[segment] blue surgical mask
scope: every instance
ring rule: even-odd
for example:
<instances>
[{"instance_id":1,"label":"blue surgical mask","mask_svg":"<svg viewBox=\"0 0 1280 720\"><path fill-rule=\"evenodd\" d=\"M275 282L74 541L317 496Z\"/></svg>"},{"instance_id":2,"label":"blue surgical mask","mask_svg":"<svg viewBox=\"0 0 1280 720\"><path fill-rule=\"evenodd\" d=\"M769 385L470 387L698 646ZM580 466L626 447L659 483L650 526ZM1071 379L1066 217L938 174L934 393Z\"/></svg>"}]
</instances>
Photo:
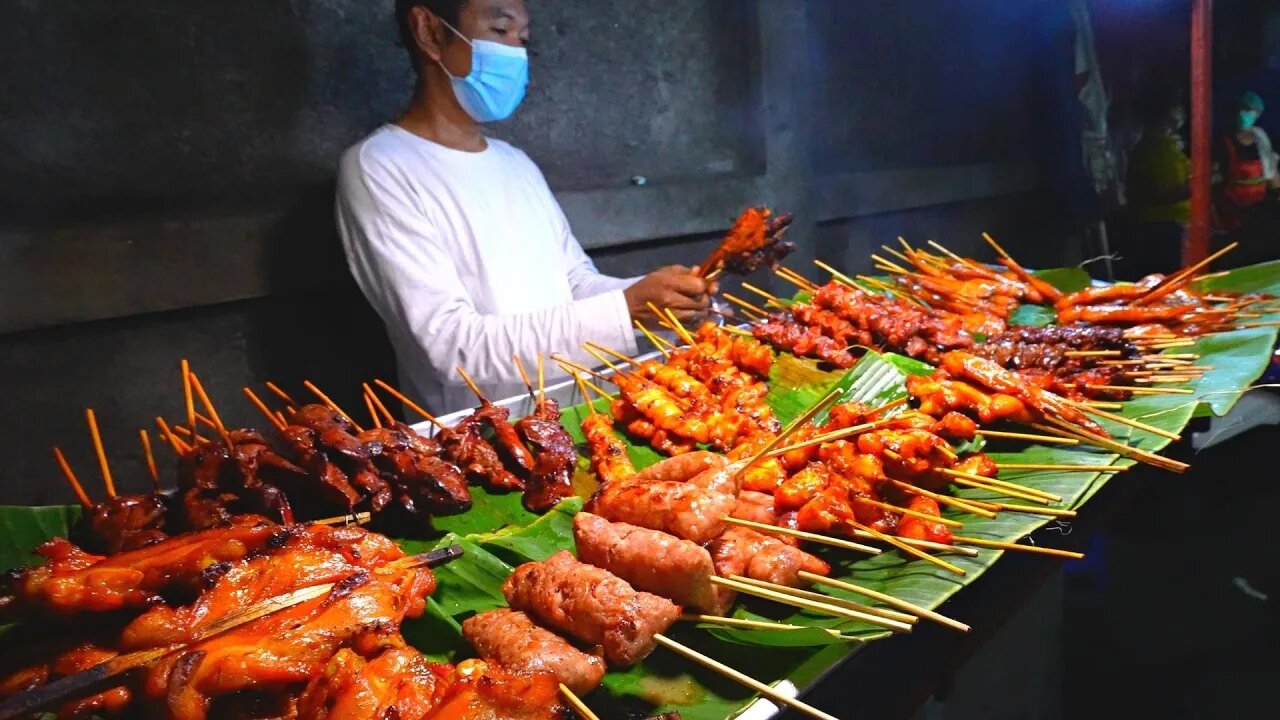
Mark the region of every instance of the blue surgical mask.
<instances>
[{"instance_id":1,"label":"blue surgical mask","mask_svg":"<svg viewBox=\"0 0 1280 720\"><path fill-rule=\"evenodd\" d=\"M1239 113L1239 124L1241 130L1248 130L1254 127L1259 117L1259 112L1252 110L1241 110Z\"/></svg>"},{"instance_id":2,"label":"blue surgical mask","mask_svg":"<svg viewBox=\"0 0 1280 720\"><path fill-rule=\"evenodd\" d=\"M485 40L471 40L447 23L443 24L471 46L472 52L471 71L466 77L455 77L440 63L446 74L450 76L455 95L462 108L475 120L482 123L505 120L513 114L524 98L529 79L529 63L526 49Z\"/></svg>"}]
</instances>

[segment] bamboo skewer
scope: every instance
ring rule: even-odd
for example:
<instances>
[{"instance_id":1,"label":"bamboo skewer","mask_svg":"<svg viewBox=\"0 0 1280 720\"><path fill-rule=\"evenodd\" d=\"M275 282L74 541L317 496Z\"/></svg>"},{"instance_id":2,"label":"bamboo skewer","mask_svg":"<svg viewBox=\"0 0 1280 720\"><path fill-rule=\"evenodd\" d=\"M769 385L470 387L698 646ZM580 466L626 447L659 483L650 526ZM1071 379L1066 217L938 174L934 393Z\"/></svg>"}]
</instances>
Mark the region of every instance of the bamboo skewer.
<instances>
[{"instance_id":1,"label":"bamboo skewer","mask_svg":"<svg viewBox=\"0 0 1280 720\"><path fill-rule=\"evenodd\" d=\"M156 417L155 420L161 431L162 437L168 441L176 454L180 456L184 455L191 450L179 439L176 436L162 417Z\"/></svg>"},{"instance_id":2,"label":"bamboo skewer","mask_svg":"<svg viewBox=\"0 0 1280 720\"><path fill-rule=\"evenodd\" d=\"M298 403L283 390L271 381L267 381L265 384L268 389L291 407L299 407Z\"/></svg>"},{"instance_id":3,"label":"bamboo skewer","mask_svg":"<svg viewBox=\"0 0 1280 720\"><path fill-rule=\"evenodd\" d=\"M932 499L942 505L948 506L965 513L992 519L996 518L996 513L971 500L957 498L933 492L896 479L890 479L890 482L903 491Z\"/></svg>"},{"instance_id":4,"label":"bamboo skewer","mask_svg":"<svg viewBox=\"0 0 1280 720\"><path fill-rule=\"evenodd\" d=\"M1090 385L1086 386L1095 389L1130 392L1137 395L1172 394L1194 394L1194 391L1190 389L1172 388L1152 388L1137 386Z\"/></svg>"},{"instance_id":5,"label":"bamboo skewer","mask_svg":"<svg viewBox=\"0 0 1280 720\"><path fill-rule=\"evenodd\" d=\"M769 457L777 457L796 450L842 439L857 435L889 424L894 421L892 417L857 425L821 434L789 446L778 448L769 449L766 454Z\"/></svg>"},{"instance_id":6,"label":"bamboo skewer","mask_svg":"<svg viewBox=\"0 0 1280 720\"><path fill-rule=\"evenodd\" d=\"M378 410L382 413L385 423L387 427L393 427L396 423L396 419L384 404L370 385L367 382L362 384L362 388Z\"/></svg>"},{"instance_id":7,"label":"bamboo skewer","mask_svg":"<svg viewBox=\"0 0 1280 720\"><path fill-rule=\"evenodd\" d=\"M541 351L537 356L538 395L538 403L542 404L546 402L545 388L544 357Z\"/></svg>"},{"instance_id":8,"label":"bamboo skewer","mask_svg":"<svg viewBox=\"0 0 1280 720\"><path fill-rule=\"evenodd\" d=\"M876 539L889 544L911 555L931 563L958 575L966 575L966 571L956 565L932 556L915 546L907 543L898 538L887 535L853 520L845 520L852 529L868 533Z\"/></svg>"},{"instance_id":9,"label":"bamboo skewer","mask_svg":"<svg viewBox=\"0 0 1280 720\"><path fill-rule=\"evenodd\" d=\"M725 299L741 308L744 312L748 314L748 319L755 321L763 319L768 316L768 312L728 292L723 292L722 295Z\"/></svg>"},{"instance_id":10,"label":"bamboo skewer","mask_svg":"<svg viewBox=\"0 0 1280 720\"><path fill-rule=\"evenodd\" d=\"M815 574L807 571L801 571L797 574L800 578L816 584L821 584L863 596L962 632L967 632L971 629L969 625L957 621L948 617L893 596L850 583Z\"/></svg>"},{"instance_id":11,"label":"bamboo skewer","mask_svg":"<svg viewBox=\"0 0 1280 720\"><path fill-rule=\"evenodd\" d=\"M766 534L774 534L785 535L816 543L876 556L882 552L879 548L852 542L844 539L782 527L727 516L721 519L728 524L751 528Z\"/></svg>"},{"instance_id":12,"label":"bamboo skewer","mask_svg":"<svg viewBox=\"0 0 1280 720\"><path fill-rule=\"evenodd\" d=\"M1194 274L1237 247L1240 243L1234 242L1188 268L1179 271L1168 277L1161 283L1144 295L1134 300L1132 304L1136 306L1145 305L1161 298L1179 288L1192 278Z\"/></svg>"},{"instance_id":13,"label":"bamboo skewer","mask_svg":"<svg viewBox=\"0 0 1280 720\"><path fill-rule=\"evenodd\" d=\"M471 391L480 400L483 405L490 405L491 403L471 377L462 366L457 366L457 372Z\"/></svg>"},{"instance_id":14,"label":"bamboo skewer","mask_svg":"<svg viewBox=\"0 0 1280 720\"><path fill-rule=\"evenodd\" d=\"M577 385L584 402L587 406L590 415L595 415L597 412L594 406L594 401L591 399L584 381L580 374L575 371L571 373Z\"/></svg>"},{"instance_id":15,"label":"bamboo skewer","mask_svg":"<svg viewBox=\"0 0 1280 720\"><path fill-rule=\"evenodd\" d=\"M642 323L638 320L634 322L635 327L640 330L653 345L658 352L666 359L670 359L670 353L667 348L670 344L665 341L654 334Z\"/></svg>"},{"instance_id":16,"label":"bamboo skewer","mask_svg":"<svg viewBox=\"0 0 1280 720\"><path fill-rule=\"evenodd\" d=\"M1168 458L1118 442L1110 438L1104 437L1053 418L1048 419L1058 427L1043 426L1038 424L1034 426L1046 430L1054 429L1071 435L1095 445L1150 464L1177 472L1183 472L1190 466L1185 463Z\"/></svg>"},{"instance_id":17,"label":"bamboo skewer","mask_svg":"<svg viewBox=\"0 0 1280 720\"><path fill-rule=\"evenodd\" d=\"M1028 440L1033 442L1042 443L1073 445L1079 444L1079 439L1073 438L1065 438L1061 436L1052 436L1013 432L997 431L978 429L975 434L982 436L995 438Z\"/></svg>"},{"instance_id":18,"label":"bamboo skewer","mask_svg":"<svg viewBox=\"0 0 1280 720\"><path fill-rule=\"evenodd\" d=\"M798 272L788 267L782 266L775 271L775 274L796 284L804 290L815 291L820 287L815 283L810 281Z\"/></svg>"},{"instance_id":19,"label":"bamboo skewer","mask_svg":"<svg viewBox=\"0 0 1280 720\"><path fill-rule=\"evenodd\" d=\"M863 614L880 618L905 625L905 628L891 627L903 631L909 631L911 626L918 622L918 616L882 608L878 608L854 601L836 597L800 588L768 582L739 575L730 575L728 579L770 591L844 609ZM866 622L882 624L867 618Z\"/></svg>"},{"instance_id":20,"label":"bamboo skewer","mask_svg":"<svg viewBox=\"0 0 1280 720\"><path fill-rule=\"evenodd\" d=\"M233 445L232 441L216 410L197 375L193 371L188 374L192 388L200 399L213 422L218 432L229 449Z\"/></svg>"},{"instance_id":21,"label":"bamboo skewer","mask_svg":"<svg viewBox=\"0 0 1280 720\"><path fill-rule=\"evenodd\" d=\"M1137 429L1175 441L1181 440L1181 435L1112 413L1087 406L1068 400L1067 402L1091 414Z\"/></svg>"},{"instance_id":22,"label":"bamboo skewer","mask_svg":"<svg viewBox=\"0 0 1280 720\"><path fill-rule=\"evenodd\" d=\"M526 371L523 363L518 354L513 354L513 361L522 381L526 387L531 399L536 406L539 401L530 378Z\"/></svg>"},{"instance_id":23,"label":"bamboo skewer","mask_svg":"<svg viewBox=\"0 0 1280 720\"><path fill-rule=\"evenodd\" d=\"M976 538L953 536L954 541L979 547L1023 552L1075 559L1082 559L1085 554L1077 552L1001 541L995 541Z\"/></svg>"},{"instance_id":24,"label":"bamboo skewer","mask_svg":"<svg viewBox=\"0 0 1280 720\"><path fill-rule=\"evenodd\" d=\"M370 417L373 427L376 428L381 429L382 425L380 417L369 396L367 393L362 392L362 397Z\"/></svg>"},{"instance_id":25,"label":"bamboo skewer","mask_svg":"<svg viewBox=\"0 0 1280 720\"><path fill-rule=\"evenodd\" d=\"M944 474L951 478L952 483L965 487L990 491L994 493L1018 498L1042 504L1046 504L1062 500L1056 496L1048 498L1045 494L1030 488L1000 481L995 481L984 476L948 469L939 469Z\"/></svg>"},{"instance_id":26,"label":"bamboo skewer","mask_svg":"<svg viewBox=\"0 0 1280 720\"><path fill-rule=\"evenodd\" d=\"M263 414L267 417L270 422L279 430L283 431L287 427L286 423L279 419L253 391L248 387L243 387L242 391L253 405Z\"/></svg>"},{"instance_id":27,"label":"bamboo skewer","mask_svg":"<svg viewBox=\"0 0 1280 720\"><path fill-rule=\"evenodd\" d=\"M353 417L343 410L313 383L309 380L303 380L304 387L318 397L322 402L326 406L343 417L355 428L357 432L363 432L362 428L354 421Z\"/></svg>"},{"instance_id":28,"label":"bamboo skewer","mask_svg":"<svg viewBox=\"0 0 1280 720\"><path fill-rule=\"evenodd\" d=\"M115 487L107 458L100 435L98 426L94 412L91 408L86 408L86 417L95 451L98 459L104 483L108 497L112 498L116 497Z\"/></svg>"},{"instance_id":29,"label":"bamboo skewer","mask_svg":"<svg viewBox=\"0 0 1280 720\"><path fill-rule=\"evenodd\" d=\"M900 507L868 498L858 496L853 499L861 503L891 512L932 522L935 522L948 527L959 528L964 528L963 523L938 516L933 515Z\"/></svg>"},{"instance_id":30,"label":"bamboo skewer","mask_svg":"<svg viewBox=\"0 0 1280 720\"><path fill-rule=\"evenodd\" d=\"M849 620L871 623L898 632L907 632L912 628L908 624L852 610L763 587L733 579L712 576L708 578L712 584L729 588L741 593L755 596L800 608Z\"/></svg>"},{"instance_id":31,"label":"bamboo skewer","mask_svg":"<svg viewBox=\"0 0 1280 720\"><path fill-rule=\"evenodd\" d=\"M196 425L190 366L188 359L182 358L180 361L180 369L182 377L187 426L194 436L198 431Z\"/></svg>"},{"instance_id":32,"label":"bamboo skewer","mask_svg":"<svg viewBox=\"0 0 1280 720\"><path fill-rule=\"evenodd\" d=\"M55 459L68 483L82 505L86 509L91 509L94 504L87 494L67 461L60 448L54 446L53 451Z\"/></svg>"},{"instance_id":33,"label":"bamboo skewer","mask_svg":"<svg viewBox=\"0 0 1280 720\"><path fill-rule=\"evenodd\" d=\"M988 502L984 501L984 503L1002 511L1016 512L1030 514L1036 514L1056 517L1069 518L1073 518L1077 516L1077 512L1073 510L1012 504L1000 502Z\"/></svg>"},{"instance_id":34,"label":"bamboo skewer","mask_svg":"<svg viewBox=\"0 0 1280 720\"><path fill-rule=\"evenodd\" d=\"M1088 472L1122 472L1129 468L1109 465L1085 464L1045 464L1023 463L997 463L996 467L1001 470L1028 471Z\"/></svg>"},{"instance_id":35,"label":"bamboo skewer","mask_svg":"<svg viewBox=\"0 0 1280 720\"><path fill-rule=\"evenodd\" d=\"M779 631L784 630L817 630L836 638L857 642L862 642L860 639L843 635L839 631L827 628L819 628L775 622L761 621L714 615L688 614L681 615L680 619L687 622L713 624L742 629Z\"/></svg>"},{"instance_id":36,"label":"bamboo skewer","mask_svg":"<svg viewBox=\"0 0 1280 720\"><path fill-rule=\"evenodd\" d=\"M1063 357L1074 358L1107 357L1120 357L1124 354L1119 350L1092 350L1090 351L1064 351Z\"/></svg>"},{"instance_id":37,"label":"bamboo skewer","mask_svg":"<svg viewBox=\"0 0 1280 720\"><path fill-rule=\"evenodd\" d=\"M381 388L389 393L407 407L418 414L441 430L447 430L448 428L432 415L420 406L415 403L406 396L387 383L380 379L375 379L374 383Z\"/></svg>"},{"instance_id":38,"label":"bamboo skewer","mask_svg":"<svg viewBox=\"0 0 1280 720\"><path fill-rule=\"evenodd\" d=\"M573 708L576 714L583 720L600 720L590 708L569 688L563 683L559 683L559 691Z\"/></svg>"},{"instance_id":39,"label":"bamboo skewer","mask_svg":"<svg viewBox=\"0 0 1280 720\"><path fill-rule=\"evenodd\" d=\"M688 331L672 309L666 307L665 311L669 319L677 333L691 347L697 344L696 340Z\"/></svg>"},{"instance_id":40,"label":"bamboo skewer","mask_svg":"<svg viewBox=\"0 0 1280 720\"><path fill-rule=\"evenodd\" d=\"M654 639L657 643L677 653L752 689L774 702L791 707L819 720L840 720L797 699L782 694L774 688L675 641L659 633Z\"/></svg>"},{"instance_id":41,"label":"bamboo skewer","mask_svg":"<svg viewBox=\"0 0 1280 720\"><path fill-rule=\"evenodd\" d=\"M160 477L153 453L149 435L145 429L139 428L139 438L143 449L144 459L149 475L152 479L153 487L158 491L160 487Z\"/></svg>"}]
</instances>

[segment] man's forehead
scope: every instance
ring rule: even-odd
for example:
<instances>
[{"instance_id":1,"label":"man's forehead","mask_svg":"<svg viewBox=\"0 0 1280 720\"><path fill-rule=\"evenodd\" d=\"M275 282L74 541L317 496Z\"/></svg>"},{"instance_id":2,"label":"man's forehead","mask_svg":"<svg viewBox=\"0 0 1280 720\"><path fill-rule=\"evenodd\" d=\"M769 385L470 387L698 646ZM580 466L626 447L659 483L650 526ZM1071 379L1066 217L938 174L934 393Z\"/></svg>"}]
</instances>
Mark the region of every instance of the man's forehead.
<instances>
[{"instance_id":1,"label":"man's forehead","mask_svg":"<svg viewBox=\"0 0 1280 720\"><path fill-rule=\"evenodd\" d=\"M469 0L464 7L464 13L478 20L503 20L528 21L528 13L523 0Z\"/></svg>"}]
</instances>

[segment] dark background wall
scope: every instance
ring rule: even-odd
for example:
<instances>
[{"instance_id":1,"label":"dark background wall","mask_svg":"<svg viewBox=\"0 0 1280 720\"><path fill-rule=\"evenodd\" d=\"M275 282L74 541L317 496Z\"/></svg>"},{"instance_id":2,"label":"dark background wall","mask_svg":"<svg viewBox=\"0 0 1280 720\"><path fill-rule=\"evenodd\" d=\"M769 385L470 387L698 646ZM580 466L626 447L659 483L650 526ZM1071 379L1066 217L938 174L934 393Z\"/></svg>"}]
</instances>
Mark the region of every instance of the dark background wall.
<instances>
[{"instance_id":1,"label":"dark background wall","mask_svg":"<svg viewBox=\"0 0 1280 720\"><path fill-rule=\"evenodd\" d=\"M358 381L390 373L392 362L379 324L346 276L332 227L332 174L340 151L403 107L412 78L394 36L389 0L223 0L219 2L6 0L0 4L0 298L0 440L6 502L64 502L71 498L50 461L49 446L61 443L82 476L93 476L82 408L96 406L121 486L142 485L135 432L158 414L179 415L178 358L189 357L232 422L257 422L238 389L270 378L294 390L308 377L353 406ZM992 231L1030 264L1056 264L1078 259L1049 158L1074 139L1045 130L1042 114L1070 103L1070 26L1063 3L1041 0L763 2L752 0L528 0L535 21L531 96L513 121L492 130L526 149L542 166L584 245L607 272L636 275L662 263L699 261L743 206L763 203L798 214L793 234L804 249L791 265L816 278L809 260L818 256L855 271L868 268L867 251L900 235L978 253L979 232Z\"/></svg>"}]
</instances>

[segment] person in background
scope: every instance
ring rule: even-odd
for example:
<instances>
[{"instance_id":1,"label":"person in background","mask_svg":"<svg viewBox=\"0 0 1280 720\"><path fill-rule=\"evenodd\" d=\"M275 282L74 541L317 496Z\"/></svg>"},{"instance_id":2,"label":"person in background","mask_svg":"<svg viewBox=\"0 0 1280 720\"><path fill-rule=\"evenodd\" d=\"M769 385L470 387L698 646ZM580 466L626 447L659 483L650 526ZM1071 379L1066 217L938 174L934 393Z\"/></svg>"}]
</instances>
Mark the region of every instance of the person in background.
<instances>
[{"instance_id":1,"label":"person in background","mask_svg":"<svg viewBox=\"0 0 1280 720\"><path fill-rule=\"evenodd\" d=\"M1121 279L1133 279L1154 272L1171 272L1179 267L1182 240L1190 212L1190 161L1178 132L1186 122L1186 112L1178 92L1168 88L1155 88L1138 107L1144 130L1130 154L1126 179L1131 223L1131 231L1118 244L1121 255L1116 272Z\"/></svg>"},{"instance_id":2,"label":"person in background","mask_svg":"<svg viewBox=\"0 0 1280 720\"><path fill-rule=\"evenodd\" d=\"M1267 199L1269 189L1280 187L1280 179L1277 175L1277 158L1267 133L1257 123L1264 109L1263 100L1254 92L1250 91L1243 94L1233 118L1235 125L1234 130L1223 137L1220 161L1222 184L1219 190L1218 214L1220 226L1229 231L1242 230L1252 221L1262 203Z\"/></svg>"},{"instance_id":3,"label":"person in background","mask_svg":"<svg viewBox=\"0 0 1280 720\"><path fill-rule=\"evenodd\" d=\"M588 365L595 362L581 347L589 339L633 355L637 348L632 319L650 320L649 303L674 310L687 321L704 311L716 288L684 266L667 266L640 278L620 279L600 274L581 247L539 169L526 154L510 144L486 136L483 125L510 117L522 102L528 81L529 16L523 0L397 0L395 8L401 38L417 75L413 97L403 116L381 127L343 154L338 174L337 223L350 269L365 296L384 321L397 357L400 381L405 391L439 414L475 405L456 368L463 368L492 400L524 392L512 359L517 355L528 365L540 354L561 353Z\"/></svg>"}]
</instances>

